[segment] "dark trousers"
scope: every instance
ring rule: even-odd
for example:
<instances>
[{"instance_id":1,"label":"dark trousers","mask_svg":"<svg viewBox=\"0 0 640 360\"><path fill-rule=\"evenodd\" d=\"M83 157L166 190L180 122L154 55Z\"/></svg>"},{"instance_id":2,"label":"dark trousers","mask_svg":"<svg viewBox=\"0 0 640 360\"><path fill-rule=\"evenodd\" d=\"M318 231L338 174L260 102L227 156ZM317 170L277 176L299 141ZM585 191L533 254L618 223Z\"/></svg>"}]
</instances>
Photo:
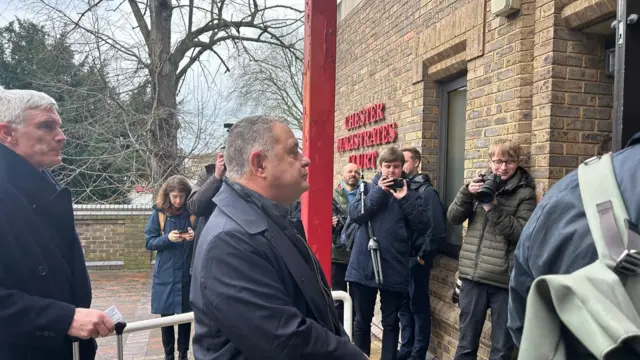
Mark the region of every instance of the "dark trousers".
<instances>
[{"instance_id":1,"label":"dark trousers","mask_svg":"<svg viewBox=\"0 0 640 360\"><path fill-rule=\"evenodd\" d=\"M489 357L490 360L510 360L514 349L514 344L507 327L507 321L509 293L507 289L465 279L463 279L460 291L460 313L459 338L458 345L454 360L476 360L483 326L485 321L487 309L491 309L491 338L492 346Z\"/></svg>"},{"instance_id":2,"label":"dark trousers","mask_svg":"<svg viewBox=\"0 0 640 360\"><path fill-rule=\"evenodd\" d=\"M399 325L398 313L402 304L404 293L400 292L378 289L351 282L349 283L354 301L356 313L353 341L356 346L368 356L370 355L371 341L371 327L378 290L380 292L383 334L381 356L380 360L395 360L397 355L398 349Z\"/></svg>"},{"instance_id":3,"label":"dark trousers","mask_svg":"<svg viewBox=\"0 0 640 360\"><path fill-rule=\"evenodd\" d=\"M348 264L344 264L340 263L332 262L331 281L331 286L332 290L339 291L344 291L349 293L353 297L350 290L348 290L347 282L345 281L345 277ZM344 326L344 303L341 301L337 301L333 303L339 316L340 325ZM352 313L354 320L355 318L355 304L353 304ZM353 323L352 326L353 329Z\"/></svg>"},{"instance_id":4,"label":"dark trousers","mask_svg":"<svg viewBox=\"0 0 640 360\"><path fill-rule=\"evenodd\" d=\"M399 352L404 355L417 359L425 359L429 344L431 329L431 320L429 290L429 280L432 264L430 259L425 259L424 265L421 265L416 258L410 259L410 272L411 276L410 281L409 290L405 295L402 307L399 313L399 317L401 326L401 346Z\"/></svg>"},{"instance_id":5,"label":"dark trousers","mask_svg":"<svg viewBox=\"0 0 640 360\"><path fill-rule=\"evenodd\" d=\"M177 341L178 351L181 354L186 354L189 350L191 330L191 323L186 323L178 325L178 337ZM162 341L164 349L165 355L166 356L174 357L175 353L175 335L174 326L170 326L166 327L162 327L161 330ZM175 314L164 314L160 316L163 317L174 315Z\"/></svg>"}]
</instances>

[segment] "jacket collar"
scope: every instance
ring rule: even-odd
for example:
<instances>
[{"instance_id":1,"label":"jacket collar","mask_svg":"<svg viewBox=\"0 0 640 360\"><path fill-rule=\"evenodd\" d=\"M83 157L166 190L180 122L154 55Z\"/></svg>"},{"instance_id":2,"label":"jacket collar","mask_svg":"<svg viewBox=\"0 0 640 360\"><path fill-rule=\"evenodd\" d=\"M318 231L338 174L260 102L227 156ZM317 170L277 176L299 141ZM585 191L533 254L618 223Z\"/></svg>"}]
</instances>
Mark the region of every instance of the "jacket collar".
<instances>
[{"instance_id":1,"label":"jacket collar","mask_svg":"<svg viewBox=\"0 0 640 360\"><path fill-rule=\"evenodd\" d=\"M228 180L224 180L220 190L213 199L217 207L233 219L250 234L256 234L267 230L268 226L266 218L259 208L255 205L243 199L236 189L229 184Z\"/></svg>"},{"instance_id":2,"label":"jacket collar","mask_svg":"<svg viewBox=\"0 0 640 360\"><path fill-rule=\"evenodd\" d=\"M59 186L51 174L46 170L41 171L32 166L29 162L9 148L0 144L0 184L4 184L14 189L33 204L49 199L58 191Z\"/></svg>"},{"instance_id":3,"label":"jacket collar","mask_svg":"<svg viewBox=\"0 0 640 360\"><path fill-rule=\"evenodd\" d=\"M632 137L628 142L625 147L629 147L635 145L640 144L640 132L637 132L636 134L632 136Z\"/></svg>"},{"instance_id":4,"label":"jacket collar","mask_svg":"<svg viewBox=\"0 0 640 360\"><path fill-rule=\"evenodd\" d=\"M420 187L424 185L428 186L432 186L430 179L430 178L427 174L423 174L419 173L411 176L408 176L407 181L408 183L410 188L415 190L420 188Z\"/></svg>"}]
</instances>

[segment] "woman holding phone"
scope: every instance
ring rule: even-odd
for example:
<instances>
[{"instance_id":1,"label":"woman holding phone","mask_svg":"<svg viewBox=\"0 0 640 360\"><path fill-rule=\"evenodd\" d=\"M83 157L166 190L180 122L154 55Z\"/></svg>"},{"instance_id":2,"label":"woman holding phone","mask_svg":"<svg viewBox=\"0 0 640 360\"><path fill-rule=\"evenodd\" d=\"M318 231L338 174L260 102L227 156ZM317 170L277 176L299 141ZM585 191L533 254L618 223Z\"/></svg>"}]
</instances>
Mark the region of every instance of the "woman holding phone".
<instances>
[{"instance_id":1,"label":"woman holding phone","mask_svg":"<svg viewBox=\"0 0 640 360\"><path fill-rule=\"evenodd\" d=\"M146 248L151 251L157 251L153 275L151 302L151 313L163 316L185 313L191 311L189 300L190 282L190 266L193 249L194 229L195 216L191 216L184 202L191 192L191 188L187 179L181 176L171 176L162 186L158 193L152 213L145 228ZM191 323L178 325L178 335L177 344L180 360L187 359L190 340ZM174 326L161 328L162 341L165 354L165 360L175 360L175 339Z\"/></svg>"}]
</instances>

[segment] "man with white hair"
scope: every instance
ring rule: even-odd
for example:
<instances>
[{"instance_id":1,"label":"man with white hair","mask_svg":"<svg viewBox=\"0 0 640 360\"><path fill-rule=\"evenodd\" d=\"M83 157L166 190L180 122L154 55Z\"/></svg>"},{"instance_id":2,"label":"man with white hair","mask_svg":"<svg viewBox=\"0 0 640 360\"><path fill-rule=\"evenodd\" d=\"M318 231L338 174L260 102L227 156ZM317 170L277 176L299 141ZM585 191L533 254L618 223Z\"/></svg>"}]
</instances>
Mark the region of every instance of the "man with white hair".
<instances>
[{"instance_id":1,"label":"man with white hair","mask_svg":"<svg viewBox=\"0 0 640 360\"><path fill-rule=\"evenodd\" d=\"M61 122L56 103L51 97L43 93L29 90L0 90L0 328L0 359L59 360L72 360L71 338L80 339L80 353L83 360L94 360L97 346L94 338L108 335L114 328L112 321L101 311L89 309L92 299L90 282L81 247L75 228L70 189L60 187L47 168L61 164L62 147L66 139L60 128Z\"/></svg>"},{"instance_id":2,"label":"man with white hair","mask_svg":"<svg viewBox=\"0 0 640 360\"><path fill-rule=\"evenodd\" d=\"M309 187L307 180L307 168L311 163L299 150L298 142L284 119L268 116L253 116L239 121L230 130L224 155L227 171L222 187L214 198L217 207L206 225L196 251L191 292L191 302L195 317L194 355L197 360L232 360L257 359L268 360L293 359L320 360L330 359L359 360L368 358L351 343L340 324L333 304L331 292L318 261L308 246L303 236L297 232L288 217L289 208Z\"/></svg>"}]
</instances>

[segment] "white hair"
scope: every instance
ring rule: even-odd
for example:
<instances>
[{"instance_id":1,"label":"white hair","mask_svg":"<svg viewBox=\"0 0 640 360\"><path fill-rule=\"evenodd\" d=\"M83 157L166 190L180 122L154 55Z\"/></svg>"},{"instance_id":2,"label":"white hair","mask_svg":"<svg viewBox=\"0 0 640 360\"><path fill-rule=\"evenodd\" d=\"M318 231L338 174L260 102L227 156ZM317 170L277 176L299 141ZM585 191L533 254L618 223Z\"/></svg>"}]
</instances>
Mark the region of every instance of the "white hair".
<instances>
[{"instance_id":1,"label":"white hair","mask_svg":"<svg viewBox=\"0 0 640 360\"><path fill-rule=\"evenodd\" d=\"M0 123L7 123L16 126L21 126L25 119L25 112L29 110L40 109L48 109L52 108L57 109L57 104L55 100L45 93L32 90L8 90L0 88Z\"/></svg>"},{"instance_id":2,"label":"white hair","mask_svg":"<svg viewBox=\"0 0 640 360\"><path fill-rule=\"evenodd\" d=\"M286 119L276 116L257 115L244 118L233 125L228 134L224 155L225 162L227 169L227 177L234 180L245 175L249 168L249 158L252 151L260 151L266 154L270 154L274 149L276 140L273 130L273 125L277 123L287 125Z\"/></svg>"}]
</instances>

